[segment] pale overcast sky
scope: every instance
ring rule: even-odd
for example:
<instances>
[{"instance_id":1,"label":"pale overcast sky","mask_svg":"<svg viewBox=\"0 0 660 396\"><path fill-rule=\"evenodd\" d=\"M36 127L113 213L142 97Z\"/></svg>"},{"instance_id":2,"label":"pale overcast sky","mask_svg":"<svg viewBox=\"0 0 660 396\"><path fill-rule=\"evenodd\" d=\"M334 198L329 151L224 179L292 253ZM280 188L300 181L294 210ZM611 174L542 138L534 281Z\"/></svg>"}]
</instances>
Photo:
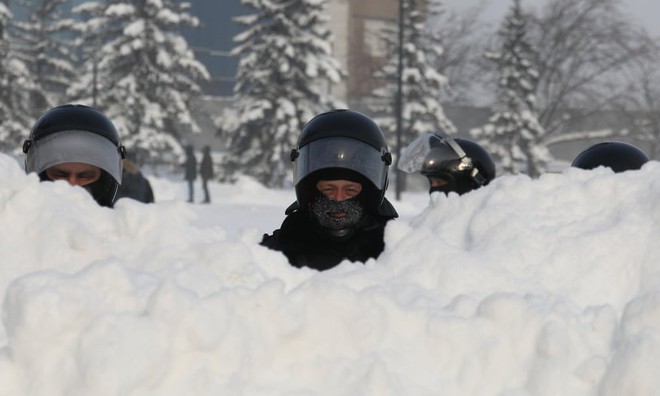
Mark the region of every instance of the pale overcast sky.
<instances>
[{"instance_id":1,"label":"pale overcast sky","mask_svg":"<svg viewBox=\"0 0 660 396\"><path fill-rule=\"evenodd\" d=\"M622 3L623 10L631 15L633 19L646 28L648 32L655 36L660 36L660 0L624 0ZM500 20L512 3L512 0L444 0L443 4L450 8L463 9L479 4L483 4L484 9L483 16L494 23ZM523 7L538 7L545 2L538 0L522 0Z\"/></svg>"}]
</instances>

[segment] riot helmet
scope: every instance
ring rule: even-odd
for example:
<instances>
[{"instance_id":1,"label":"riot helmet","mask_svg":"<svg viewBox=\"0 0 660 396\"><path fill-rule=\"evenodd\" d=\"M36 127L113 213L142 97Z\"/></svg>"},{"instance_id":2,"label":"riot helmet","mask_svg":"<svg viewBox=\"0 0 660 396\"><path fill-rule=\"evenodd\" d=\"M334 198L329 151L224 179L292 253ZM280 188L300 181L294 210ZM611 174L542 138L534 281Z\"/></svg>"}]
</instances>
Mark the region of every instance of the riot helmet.
<instances>
[{"instance_id":1,"label":"riot helmet","mask_svg":"<svg viewBox=\"0 0 660 396\"><path fill-rule=\"evenodd\" d=\"M388 182L388 168L392 161L383 133L377 124L369 117L356 111L341 109L319 114L310 120L303 128L296 148L292 150L290 159L294 162L293 180L299 207L305 209L309 207L310 201L316 193L316 183L320 180L344 179L359 182L362 186L362 191L359 195L367 211L375 214L383 201Z\"/></svg>"},{"instance_id":2,"label":"riot helmet","mask_svg":"<svg viewBox=\"0 0 660 396\"><path fill-rule=\"evenodd\" d=\"M636 170L641 168L645 163L649 161L649 157L641 150L632 144L616 141L609 141L595 144L582 151L574 160L570 166L587 170L596 168L600 166L609 167L616 173L622 172L628 170Z\"/></svg>"},{"instance_id":3,"label":"riot helmet","mask_svg":"<svg viewBox=\"0 0 660 396\"><path fill-rule=\"evenodd\" d=\"M40 117L34 125L27 140L23 143L23 151L26 155L25 164L25 172L36 172L42 181L50 180L46 173L47 169L65 163L81 163L96 166L101 170L101 177L96 181L88 185L84 186L100 205L111 207L122 177L122 160L125 156L125 148L121 145L118 133L112 122L102 113L94 108L77 104L67 104L50 109Z\"/></svg>"},{"instance_id":4,"label":"riot helmet","mask_svg":"<svg viewBox=\"0 0 660 396\"><path fill-rule=\"evenodd\" d=\"M495 178L496 172L495 164L489 153L479 144L471 140L458 138L454 139L442 132L431 133L420 135L408 145L402 154L397 167L407 173L420 173L428 178L431 184L433 177L441 180L445 183L440 187L431 187L430 193L437 191L448 193L453 191L460 195L486 185Z\"/></svg>"}]
</instances>

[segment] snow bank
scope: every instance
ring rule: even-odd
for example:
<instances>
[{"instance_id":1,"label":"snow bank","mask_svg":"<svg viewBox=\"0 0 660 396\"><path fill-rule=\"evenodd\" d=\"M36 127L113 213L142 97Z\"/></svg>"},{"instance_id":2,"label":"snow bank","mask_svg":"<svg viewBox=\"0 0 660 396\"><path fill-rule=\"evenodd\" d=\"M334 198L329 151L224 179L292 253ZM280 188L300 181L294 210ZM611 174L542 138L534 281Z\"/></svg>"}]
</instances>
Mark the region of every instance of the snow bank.
<instances>
[{"instance_id":1,"label":"snow bank","mask_svg":"<svg viewBox=\"0 0 660 396\"><path fill-rule=\"evenodd\" d=\"M650 162L640 171L615 174L603 169L588 172L574 169L533 180L523 176L498 178L492 185L461 197L435 195L427 208L387 225L385 253L365 265L346 263L326 273L290 267L282 255L257 245L262 233L273 231L273 219L282 220L285 203L294 199L290 191L279 194L245 181L235 186L213 185L214 205L201 206L168 199L149 206L123 199L114 210L98 207L83 189L60 183L39 183L35 175L25 176L13 159L0 155L0 283L3 323L0 334L0 395L426 395L652 395L660 388L660 304L660 209L660 163ZM157 196L169 183L159 179L154 184Z\"/></svg>"}]
</instances>

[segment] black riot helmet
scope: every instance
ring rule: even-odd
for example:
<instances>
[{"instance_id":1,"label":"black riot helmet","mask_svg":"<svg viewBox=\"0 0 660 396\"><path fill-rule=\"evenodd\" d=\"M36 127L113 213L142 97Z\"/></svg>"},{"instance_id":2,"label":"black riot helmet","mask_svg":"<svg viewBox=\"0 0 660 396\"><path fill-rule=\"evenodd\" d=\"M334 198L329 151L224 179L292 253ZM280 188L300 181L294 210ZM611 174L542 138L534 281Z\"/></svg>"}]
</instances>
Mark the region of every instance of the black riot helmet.
<instances>
[{"instance_id":1,"label":"black riot helmet","mask_svg":"<svg viewBox=\"0 0 660 396\"><path fill-rule=\"evenodd\" d=\"M431 188L430 192L439 191L447 193L453 191L460 195L480 187L486 185L495 178L496 172L495 164L489 153L479 144L471 140L458 138L454 139L441 132L430 134L424 134L419 136L407 146L398 163L398 169L408 173L418 172L429 178L443 179L446 183L442 188Z\"/></svg>"},{"instance_id":2,"label":"black riot helmet","mask_svg":"<svg viewBox=\"0 0 660 396\"><path fill-rule=\"evenodd\" d=\"M641 168L645 163L649 161L649 157L641 150L634 145L622 142L614 141L609 141L595 144L582 151L574 160L570 166L588 170L602 166L611 168L616 173L622 172L628 170L636 170Z\"/></svg>"},{"instance_id":3,"label":"black riot helmet","mask_svg":"<svg viewBox=\"0 0 660 396\"><path fill-rule=\"evenodd\" d=\"M101 171L101 178L85 187L100 205L111 207L122 177L122 160L125 156L125 150L120 142L118 133L112 122L102 113L94 108L77 104L67 104L50 109L40 117L34 125L27 140L23 143L23 151L26 155L25 164L25 172L36 172L42 181L49 180L46 174L46 170L53 166L65 163L82 163L97 166Z\"/></svg>"},{"instance_id":4,"label":"black riot helmet","mask_svg":"<svg viewBox=\"0 0 660 396\"><path fill-rule=\"evenodd\" d=\"M300 208L307 208L315 191L317 181L323 179L345 179L360 182L364 188L361 195L367 210L375 213L383 201L388 182L388 168L392 161L383 133L377 124L370 117L358 112L344 109L330 111L317 115L306 124L299 138L297 147L291 151L291 159L294 163L294 182L297 200Z\"/></svg>"}]
</instances>

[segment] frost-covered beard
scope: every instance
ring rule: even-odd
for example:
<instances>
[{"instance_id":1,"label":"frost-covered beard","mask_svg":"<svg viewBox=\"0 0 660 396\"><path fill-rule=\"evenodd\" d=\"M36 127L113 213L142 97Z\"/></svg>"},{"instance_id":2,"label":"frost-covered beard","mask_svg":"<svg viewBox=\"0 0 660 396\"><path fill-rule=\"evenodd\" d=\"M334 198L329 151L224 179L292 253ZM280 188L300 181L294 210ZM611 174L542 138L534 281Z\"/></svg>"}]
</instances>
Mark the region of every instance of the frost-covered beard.
<instances>
[{"instance_id":1,"label":"frost-covered beard","mask_svg":"<svg viewBox=\"0 0 660 396\"><path fill-rule=\"evenodd\" d=\"M322 194L315 198L311 207L311 212L321 226L331 230L341 230L348 229L356 225L361 221L364 214L364 209L362 204L358 199L353 198L342 201L335 201ZM343 217L334 217L333 215L343 214Z\"/></svg>"}]
</instances>

